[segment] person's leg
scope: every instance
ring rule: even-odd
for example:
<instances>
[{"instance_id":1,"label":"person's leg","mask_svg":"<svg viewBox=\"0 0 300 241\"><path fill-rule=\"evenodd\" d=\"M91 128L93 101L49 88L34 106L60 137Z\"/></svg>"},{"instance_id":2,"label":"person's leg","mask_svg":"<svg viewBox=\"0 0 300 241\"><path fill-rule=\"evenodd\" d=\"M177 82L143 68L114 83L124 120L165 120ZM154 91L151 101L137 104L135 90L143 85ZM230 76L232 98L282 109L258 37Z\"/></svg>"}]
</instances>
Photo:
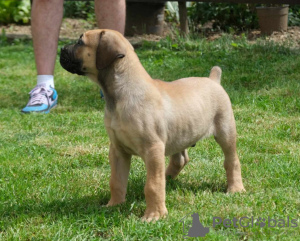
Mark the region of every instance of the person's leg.
<instances>
[{"instance_id":1,"label":"person's leg","mask_svg":"<svg viewBox=\"0 0 300 241\"><path fill-rule=\"evenodd\" d=\"M56 91L54 89L54 82L53 78L57 49L59 33L63 15L63 0L33 0L31 15L31 26L35 59L37 72L37 86L30 92L31 96L27 106L21 111L25 113L36 112L49 112L51 108L56 105L57 97ZM43 89L36 87L43 86Z\"/></svg>"},{"instance_id":2,"label":"person's leg","mask_svg":"<svg viewBox=\"0 0 300 241\"><path fill-rule=\"evenodd\" d=\"M111 29L116 30L123 34L124 34L125 29L126 9L126 4L125 0L95 0L95 9L98 27L101 29Z\"/></svg>"},{"instance_id":3,"label":"person's leg","mask_svg":"<svg viewBox=\"0 0 300 241\"><path fill-rule=\"evenodd\" d=\"M55 62L57 51L59 33L63 15L63 0L34 0L33 3L31 15L31 25L35 58L37 70L37 75L53 75L54 71Z\"/></svg>"},{"instance_id":4,"label":"person's leg","mask_svg":"<svg viewBox=\"0 0 300 241\"><path fill-rule=\"evenodd\" d=\"M126 13L126 4L125 0L95 0L95 10L97 22L98 27L101 29L111 29L116 30L123 34L123 36L125 31ZM104 98L103 92L100 90L101 99L102 98Z\"/></svg>"}]
</instances>

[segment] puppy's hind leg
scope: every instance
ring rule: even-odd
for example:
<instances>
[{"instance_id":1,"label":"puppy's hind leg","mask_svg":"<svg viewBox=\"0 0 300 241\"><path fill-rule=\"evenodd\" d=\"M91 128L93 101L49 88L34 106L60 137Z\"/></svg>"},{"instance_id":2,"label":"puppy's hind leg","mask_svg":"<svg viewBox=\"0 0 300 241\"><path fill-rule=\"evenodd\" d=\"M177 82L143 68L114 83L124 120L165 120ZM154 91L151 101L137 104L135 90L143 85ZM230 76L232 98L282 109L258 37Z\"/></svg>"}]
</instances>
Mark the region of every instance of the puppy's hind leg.
<instances>
[{"instance_id":1,"label":"puppy's hind leg","mask_svg":"<svg viewBox=\"0 0 300 241\"><path fill-rule=\"evenodd\" d=\"M233 114L230 121L220 121L216 128L216 132L215 139L222 149L225 156L224 167L226 171L228 187L226 191L231 193L245 191L242 180L240 162L236 150L236 129Z\"/></svg>"},{"instance_id":2,"label":"puppy's hind leg","mask_svg":"<svg viewBox=\"0 0 300 241\"><path fill-rule=\"evenodd\" d=\"M170 157L170 162L166 171L166 177L170 176L174 179L180 172L187 163L188 163L189 159L188 154L186 149L183 151L175 154Z\"/></svg>"}]
</instances>

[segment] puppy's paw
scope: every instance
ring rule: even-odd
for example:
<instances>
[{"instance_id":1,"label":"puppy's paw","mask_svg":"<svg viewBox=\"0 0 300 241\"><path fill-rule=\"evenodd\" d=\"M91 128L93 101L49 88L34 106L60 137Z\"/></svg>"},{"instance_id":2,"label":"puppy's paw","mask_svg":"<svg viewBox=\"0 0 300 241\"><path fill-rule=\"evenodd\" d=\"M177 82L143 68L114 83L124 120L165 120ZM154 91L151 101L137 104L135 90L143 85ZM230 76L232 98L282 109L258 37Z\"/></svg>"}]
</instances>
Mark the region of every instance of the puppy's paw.
<instances>
[{"instance_id":1,"label":"puppy's paw","mask_svg":"<svg viewBox=\"0 0 300 241\"><path fill-rule=\"evenodd\" d=\"M125 202L125 200L113 200L111 199L106 206L106 207L110 207L115 206L121 204Z\"/></svg>"},{"instance_id":2,"label":"puppy's paw","mask_svg":"<svg viewBox=\"0 0 300 241\"><path fill-rule=\"evenodd\" d=\"M162 209L164 210L158 211L150 211L150 210L145 212L144 216L142 217L142 221L147 222L154 222L160 219L161 218L165 218L167 216L168 212L166 208Z\"/></svg>"},{"instance_id":3,"label":"puppy's paw","mask_svg":"<svg viewBox=\"0 0 300 241\"><path fill-rule=\"evenodd\" d=\"M227 189L227 193L243 192L247 192L246 191L243 185L243 184L238 184L240 185L233 185L228 187Z\"/></svg>"},{"instance_id":4,"label":"puppy's paw","mask_svg":"<svg viewBox=\"0 0 300 241\"><path fill-rule=\"evenodd\" d=\"M167 180L170 179L176 179L176 178L180 172L183 168L184 167L177 167L173 165L169 165L165 173L166 178Z\"/></svg>"}]
</instances>

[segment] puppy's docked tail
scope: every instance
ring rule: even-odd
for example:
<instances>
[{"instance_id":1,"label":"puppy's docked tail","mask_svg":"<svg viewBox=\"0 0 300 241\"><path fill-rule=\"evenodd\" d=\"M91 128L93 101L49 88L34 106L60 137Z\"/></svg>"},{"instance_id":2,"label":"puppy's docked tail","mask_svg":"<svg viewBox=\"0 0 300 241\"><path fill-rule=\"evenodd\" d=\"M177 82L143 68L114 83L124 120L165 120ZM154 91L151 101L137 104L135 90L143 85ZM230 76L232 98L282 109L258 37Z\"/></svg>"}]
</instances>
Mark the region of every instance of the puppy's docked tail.
<instances>
[{"instance_id":1,"label":"puppy's docked tail","mask_svg":"<svg viewBox=\"0 0 300 241\"><path fill-rule=\"evenodd\" d=\"M214 81L220 84L221 84L221 79L222 71L220 67L219 66L215 66L211 69L210 73L209 78Z\"/></svg>"}]
</instances>

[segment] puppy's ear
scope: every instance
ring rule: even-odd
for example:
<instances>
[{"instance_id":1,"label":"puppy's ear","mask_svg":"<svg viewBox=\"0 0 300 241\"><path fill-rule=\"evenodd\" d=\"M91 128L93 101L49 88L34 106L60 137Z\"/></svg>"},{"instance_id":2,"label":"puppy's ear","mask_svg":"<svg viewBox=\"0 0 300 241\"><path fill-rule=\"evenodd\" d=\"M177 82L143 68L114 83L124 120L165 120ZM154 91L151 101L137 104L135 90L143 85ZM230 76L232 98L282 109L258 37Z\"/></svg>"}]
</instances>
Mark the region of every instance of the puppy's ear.
<instances>
[{"instance_id":1,"label":"puppy's ear","mask_svg":"<svg viewBox=\"0 0 300 241\"><path fill-rule=\"evenodd\" d=\"M113 63L116 59L125 57L126 51L126 46L124 42L116 33L108 31L102 31L100 34L99 41L97 49L96 58L96 66L98 70L100 70L104 69Z\"/></svg>"}]
</instances>

